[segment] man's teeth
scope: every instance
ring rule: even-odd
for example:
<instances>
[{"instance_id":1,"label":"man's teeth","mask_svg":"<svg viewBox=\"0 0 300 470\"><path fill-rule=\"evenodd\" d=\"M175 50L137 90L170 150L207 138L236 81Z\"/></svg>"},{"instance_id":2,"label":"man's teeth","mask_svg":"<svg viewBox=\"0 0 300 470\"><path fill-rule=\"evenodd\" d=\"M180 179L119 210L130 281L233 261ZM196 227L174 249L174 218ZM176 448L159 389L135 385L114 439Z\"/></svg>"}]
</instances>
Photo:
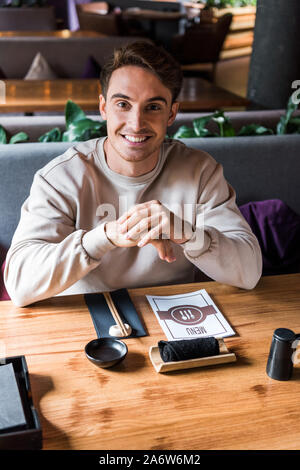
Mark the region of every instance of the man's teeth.
<instances>
[{"instance_id":1,"label":"man's teeth","mask_svg":"<svg viewBox=\"0 0 300 470\"><path fill-rule=\"evenodd\" d=\"M125 135L125 138L131 142L142 142L146 140L147 139L147 135L146 137L136 137L128 135Z\"/></svg>"}]
</instances>

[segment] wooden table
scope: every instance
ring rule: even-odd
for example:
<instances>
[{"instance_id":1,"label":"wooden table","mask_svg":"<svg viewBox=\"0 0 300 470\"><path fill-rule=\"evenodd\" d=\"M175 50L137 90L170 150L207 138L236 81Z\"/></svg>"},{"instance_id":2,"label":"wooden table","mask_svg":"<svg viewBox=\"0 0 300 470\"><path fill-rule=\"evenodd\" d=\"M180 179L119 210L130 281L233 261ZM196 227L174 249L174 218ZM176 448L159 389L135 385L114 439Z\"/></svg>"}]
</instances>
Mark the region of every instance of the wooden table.
<instances>
[{"instance_id":1,"label":"wooden table","mask_svg":"<svg viewBox=\"0 0 300 470\"><path fill-rule=\"evenodd\" d=\"M61 79L52 81L26 80L5 80L1 82L5 84L6 92L6 99L4 103L0 96L0 113L9 112L23 112L32 113L40 111L63 111L67 100L70 99L74 101L85 110L98 110L98 98L100 91L99 81L96 79ZM184 78L182 91L179 96L180 110L185 112L192 111L212 111L220 109L244 108L248 102L245 98L240 97L230 92L218 87L207 81L201 78Z\"/></svg>"},{"instance_id":2,"label":"wooden table","mask_svg":"<svg viewBox=\"0 0 300 470\"><path fill-rule=\"evenodd\" d=\"M132 7L134 8L129 8L124 10L122 15L125 18L156 21L178 21L181 19L186 17L185 13L177 11L176 12L168 11L151 10L147 9L136 8Z\"/></svg>"},{"instance_id":3,"label":"wooden table","mask_svg":"<svg viewBox=\"0 0 300 470\"><path fill-rule=\"evenodd\" d=\"M106 35L96 31L80 30L75 31L71 31L67 29L62 30L44 31L0 31L0 38L25 37L52 37L63 38L84 37L106 37Z\"/></svg>"},{"instance_id":4,"label":"wooden table","mask_svg":"<svg viewBox=\"0 0 300 470\"><path fill-rule=\"evenodd\" d=\"M265 370L273 331L279 327L289 328L298 333L300 329L300 274L263 278L254 290L248 291L212 282L129 290L130 295L148 330L148 337L125 339L130 352L123 362L111 369L98 369L85 358L84 345L96 336L92 321L82 295L53 298L25 308L14 307L11 302L0 302L0 338L5 341L6 356L25 355L29 369L34 403L38 410L42 425L45 449L149 449L192 449L300 449L300 426L299 391L300 367L295 365L293 378L286 382L275 381L268 377ZM204 287L238 334L225 340L227 345L237 356L237 363L159 374L155 371L148 356L149 347L165 337L146 299L145 294L167 295L192 291Z\"/></svg>"}]
</instances>

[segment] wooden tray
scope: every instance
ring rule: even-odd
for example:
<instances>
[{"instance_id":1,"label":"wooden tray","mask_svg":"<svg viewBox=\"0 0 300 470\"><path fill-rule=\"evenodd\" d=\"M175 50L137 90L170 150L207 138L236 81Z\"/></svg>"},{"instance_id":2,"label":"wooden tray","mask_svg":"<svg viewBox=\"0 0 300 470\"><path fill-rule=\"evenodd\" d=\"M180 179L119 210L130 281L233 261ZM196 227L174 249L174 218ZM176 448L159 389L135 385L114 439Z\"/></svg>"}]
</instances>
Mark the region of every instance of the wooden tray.
<instances>
[{"instance_id":1,"label":"wooden tray","mask_svg":"<svg viewBox=\"0 0 300 470\"><path fill-rule=\"evenodd\" d=\"M220 364L234 362L236 361L236 356L234 353L230 353L223 339L218 339L220 351L220 354L215 356L205 357L186 360L180 361L168 362L164 362L161 358L158 346L151 346L149 350L149 355L152 363L156 371L160 373L184 369L188 369L197 367L201 367Z\"/></svg>"}]
</instances>

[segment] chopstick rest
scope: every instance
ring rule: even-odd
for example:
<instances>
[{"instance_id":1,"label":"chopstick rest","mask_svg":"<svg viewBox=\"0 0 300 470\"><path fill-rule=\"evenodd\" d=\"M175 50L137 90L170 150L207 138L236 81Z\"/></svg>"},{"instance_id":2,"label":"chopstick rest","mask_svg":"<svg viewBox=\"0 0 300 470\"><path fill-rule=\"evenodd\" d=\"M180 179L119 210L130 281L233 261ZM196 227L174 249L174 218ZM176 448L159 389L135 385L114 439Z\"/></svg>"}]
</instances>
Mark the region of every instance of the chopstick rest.
<instances>
[{"instance_id":1,"label":"chopstick rest","mask_svg":"<svg viewBox=\"0 0 300 470\"><path fill-rule=\"evenodd\" d=\"M109 335L115 337L123 337L130 336L130 335L132 332L131 326L126 323L124 324L125 332L123 329L123 332L121 328L118 324L112 325L109 329Z\"/></svg>"},{"instance_id":2,"label":"chopstick rest","mask_svg":"<svg viewBox=\"0 0 300 470\"><path fill-rule=\"evenodd\" d=\"M170 341L159 341L158 344L160 355L164 362L169 362L186 360L204 357L207 357L219 355L220 352L218 340L214 337L209 337L205 338L201 338L184 340Z\"/></svg>"}]
</instances>

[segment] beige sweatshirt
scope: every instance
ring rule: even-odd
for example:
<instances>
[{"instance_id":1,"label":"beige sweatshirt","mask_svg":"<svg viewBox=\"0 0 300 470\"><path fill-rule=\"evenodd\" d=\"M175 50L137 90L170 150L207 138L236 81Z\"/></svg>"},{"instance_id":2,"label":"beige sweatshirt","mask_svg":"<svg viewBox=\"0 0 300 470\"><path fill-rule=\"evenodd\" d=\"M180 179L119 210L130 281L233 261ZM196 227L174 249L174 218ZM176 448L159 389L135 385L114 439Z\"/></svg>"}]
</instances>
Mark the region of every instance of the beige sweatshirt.
<instances>
[{"instance_id":1,"label":"beige sweatshirt","mask_svg":"<svg viewBox=\"0 0 300 470\"><path fill-rule=\"evenodd\" d=\"M167 140L162 145L157 165L150 173L137 177L128 177L112 171L107 165L103 148L105 137L77 144L50 162L35 174L29 197L22 206L20 221L8 252L4 277L7 290L16 305L21 306L59 294L72 294L109 291L125 287L129 288L176 283L194 282L195 268L216 281L248 289L254 288L261 275L262 265L261 253L257 240L236 206L234 191L224 178L222 168L211 156L204 152L190 148L175 140ZM181 245L173 244L176 261L169 263L160 259L153 245L125 248L115 247L108 239L104 230L105 222L111 218L111 208L116 208L116 219L133 205L157 199L169 209L191 222L194 230L192 241ZM204 213L204 230L202 225Z\"/></svg>"}]
</instances>

